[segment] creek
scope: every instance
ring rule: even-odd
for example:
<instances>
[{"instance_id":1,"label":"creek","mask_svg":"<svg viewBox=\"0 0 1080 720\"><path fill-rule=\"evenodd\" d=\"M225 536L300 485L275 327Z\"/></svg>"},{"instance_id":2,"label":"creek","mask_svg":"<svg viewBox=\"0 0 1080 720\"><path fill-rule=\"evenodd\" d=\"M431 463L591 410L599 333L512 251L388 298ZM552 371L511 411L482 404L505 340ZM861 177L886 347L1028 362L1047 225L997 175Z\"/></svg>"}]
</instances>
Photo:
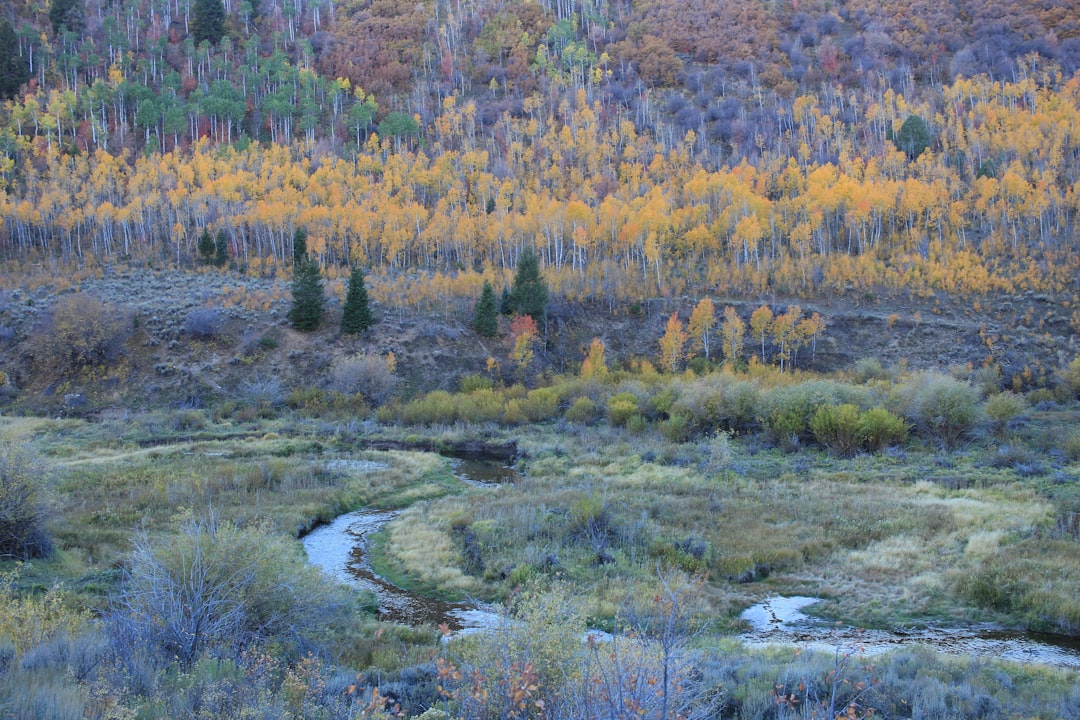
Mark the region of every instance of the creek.
<instances>
[{"instance_id":1,"label":"creek","mask_svg":"<svg viewBox=\"0 0 1080 720\"><path fill-rule=\"evenodd\" d=\"M934 627L901 632L859 629L826 621L804 614L801 609L819 602L820 598L774 596L743 611L740 616L751 628L738 637L747 648L784 645L830 652L853 652L864 655L878 654L909 645L922 645L944 654L998 658L1021 663L1037 663L1080 670L1080 639L987 627L949 628ZM396 510L363 510L345 514L307 534L302 541L311 562L342 582L373 592L378 600L380 620L411 625L446 625L453 631L464 634L493 628L500 621L497 609L476 601L450 602L434 599L396 586L374 572L367 556L368 539L399 514ZM454 474L461 481L475 487L488 487L518 479L514 469L498 461L469 459L455 461Z\"/></svg>"},{"instance_id":2,"label":"creek","mask_svg":"<svg viewBox=\"0 0 1080 720\"><path fill-rule=\"evenodd\" d=\"M373 592L378 600L380 620L410 625L446 625L453 631L465 634L493 627L499 620L497 609L475 601L449 602L431 598L394 585L373 571L367 552L369 539L400 513L396 510L378 510L364 509L339 516L329 524L319 526L302 538L310 562L344 583ZM491 487L498 483L513 482L518 476L514 469L497 461L467 459L455 461L454 475L463 482L474 487Z\"/></svg>"},{"instance_id":3,"label":"creek","mask_svg":"<svg viewBox=\"0 0 1080 720\"><path fill-rule=\"evenodd\" d=\"M739 637L747 647L786 645L829 652L854 653L869 656L886 652L910 645L921 645L943 654L1001 659L1022 663L1034 663L1080 669L1080 639L980 626L963 628L945 627L930 627L899 632L860 629L815 618L803 613L802 609L819 602L820 598L774 596L743 611L740 616L752 628Z\"/></svg>"}]
</instances>

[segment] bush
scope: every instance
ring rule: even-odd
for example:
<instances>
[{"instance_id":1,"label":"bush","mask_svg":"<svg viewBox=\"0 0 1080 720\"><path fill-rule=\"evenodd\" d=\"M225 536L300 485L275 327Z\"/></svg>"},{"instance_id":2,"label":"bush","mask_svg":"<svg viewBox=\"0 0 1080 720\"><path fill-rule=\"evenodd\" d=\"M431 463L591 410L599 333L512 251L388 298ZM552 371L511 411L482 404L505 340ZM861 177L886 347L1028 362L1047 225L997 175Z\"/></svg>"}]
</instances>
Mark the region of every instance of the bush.
<instances>
[{"instance_id":1,"label":"bush","mask_svg":"<svg viewBox=\"0 0 1080 720\"><path fill-rule=\"evenodd\" d=\"M859 446L858 434L859 428L859 412L857 407L851 404L820 406L810 420L809 426L815 437L819 443L833 452L840 455L852 455Z\"/></svg>"},{"instance_id":2,"label":"bush","mask_svg":"<svg viewBox=\"0 0 1080 720\"><path fill-rule=\"evenodd\" d=\"M1078 428L1072 432L1065 441L1063 449L1067 457L1071 460L1080 460L1080 428Z\"/></svg>"},{"instance_id":3,"label":"bush","mask_svg":"<svg viewBox=\"0 0 1080 720\"><path fill-rule=\"evenodd\" d=\"M936 439L947 447L953 447L973 430L980 418L980 399L978 390L967 383L942 375L928 374L921 377L911 404L910 418L928 439Z\"/></svg>"},{"instance_id":4,"label":"bush","mask_svg":"<svg viewBox=\"0 0 1080 720\"><path fill-rule=\"evenodd\" d=\"M218 525L212 521L190 522L178 536L153 542L144 535L137 539L123 589L116 600L110 628L122 654L142 645L158 650L163 658L176 659L186 668L205 653L236 653L254 643L272 642L298 650L343 619L348 602L326 583L319 570L306 563L294 544L263 529Z\"/></svg>"},{"instance_id":5,"label":"bush","mask_svg":"<svg viewBox=\"0 0 1080 720\"><path fill-rule=\"evenodd\" d=\"M596 403L591 399L587 397L578 397L565 414L566 419L572 422L585 424L590 423L596 418L598 413Z\"/></svg>"},{"instance_id":6,"label":"bush","mask_svg":"<svg viewBox=\"0 0 1080 720\"><path fill-rule=\"evenodd\" d=\"M1061 372L1061 385L1070 399L1077 399L1080 395L1080 357L1077 357L1068 364Z\"/></svg>"},{"instance_id":7,"label":"bush","mask_svg":"<svg viewBox=\"0 0 1080 720\"><path fill-rule=\"evenodd\" d=\"M853 370L854 379L858 382L864 384L873 380L881 380L886 379L890 376L883 366L880 360L876 358L863 358L855 362Z\"/></svg>"},{"instance_id":8,"label":"bush","mask_svg":"<svg viewBox=\"0 0 1080 720\"><path fill-rule=\"evenodd\" d=\"M903 443L907 438L909 430L908 426L904 419L881 407L876 407L859 414L857 434L859 445L870 451L880 451L890 446Z\"/></svg>"},{"instance_id":9,"label":"bush","mask_svg":"<svg viewBox=\"0 0 1080 720\"><path fill-rule=\"evenodd\" d=\"M664 438L672 442L684 442L690 437L690 423L688 417L680 413L674 413L667 419L660 422L659 427L660 431Z\"/></svg>"},{"instance_id":10,"label":"bush","mask_svg":"<svg viewBox=\"0 0 1080 720\"><path fill-rule=\"evenodd\" d=\"M263 409L281 406L286 398L283 386L280 380L272 376L263 377L255 377L244 382L240 388L240 396L257 409Z\"/></svg>"},{"instance_id":11,"label":"bush","mask_svg":"<svg viewBox=\"0 0 1080 720\"><path fill-rule=\"evenodd\" d=\"M631 417L638 414L639 410L639 400L635 394L628 392L622 392L613 396L608 400L607 407L609 422L614 426L626 426Z\"/></svg>"},{"instance_id":12,"label":"bush","mask_svg":"<svg viewBox=\"0 0 1080 720\"><path fill-rule=\"evenodd\" d=\"M469 394L478 390L489 390L493 388L493 382L491 378L480 374L469 374L461 378L459 382L459 389L462 394Z\"/></svg>"},{"instance_id":13,"label":"bush","mask_svg":"<svg viewBox=\"0 0 1080 720\"><path fill-rule=\"evenodd\" d=\"M28 451L9 444L0 444L0 560L23 560L49 556L53 545L43 527L45 513L40 491L41 461Z\"/></svg>"},{"instance_id":14,"label":"bush","mask_svg":"<svg viewBox=\"0 0 1080 720\"><path fill-rule=\"evenodd\" d=\"M335 362L331 371L330 388L345 394L361 394L367 401L379 406L388 400L400 380L395 374L391 363L387 358L377 355L361 354L342 358Z\"/></svg>"},{"instance_id":15,"label":"bush","mask_svg":"<svg viewBox=\"0 0 1080 720\"><path fill-rule=\"evenodd\" d=\"M819 407L829 405L851 404L858 408L867 406L872 396L871 391L864 387L849 385L829 380L814 380L791 385L773 387L761 393L758 403L759 421L775 441L787 449L793 449L810 427L810 420Z\"/></svg>"},{"instance_id":16,"label":"bush","mask_svg":"<svg viewBox=\"0 0 1080 720\"><path fill-rule=\"evenodd\" d=\"M995 430L1002 431L1008 423L1024 415L1028 408L1024 397L1011 392L1001 392L989 397L984 404L983 409L985 415Z\"/></svg>"},{"instance_id":17,"label":"bush","mask_svg":"<svg viewBox=\"0 0 1080 720\"><path fill-rule=\"evenodd\" d=\"M67 296L56 302L40 323L31 349L37 365L64 371L75 370L91 366L98 366L114 360L121 354L124 344L132 333L133 325L127 311L104 303L92 295L79 293Z\"/></svg>"},{"instance_id":18,"label":"bush","mask_svg":"<svg viewBox=\"0 0 1080 720\"><path fill-rule=\"evenodd\" d=\"M182 328L184 332L195 338L202 339L213 339L222 331L223 322L221 311L217 308L199 308L190 312L185 319Z\"/></svg>"}]
</instances>

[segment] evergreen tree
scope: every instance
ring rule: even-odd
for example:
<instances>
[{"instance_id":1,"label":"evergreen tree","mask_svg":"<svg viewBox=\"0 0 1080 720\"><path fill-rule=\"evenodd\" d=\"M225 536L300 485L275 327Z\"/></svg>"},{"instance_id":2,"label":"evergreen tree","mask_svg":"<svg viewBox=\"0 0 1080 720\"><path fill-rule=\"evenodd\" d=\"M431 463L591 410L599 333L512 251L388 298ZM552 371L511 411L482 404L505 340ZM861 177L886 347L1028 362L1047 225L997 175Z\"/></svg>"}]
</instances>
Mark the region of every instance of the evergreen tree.
<instances>
[{"instance_id":1,"label":"evergreen tree","mask_svg":"<svg viewBox=\"0 0 1080 720\"><path fill-rule=\"evenodd\" d=\"M191 30L196 46L206 40L213 45L217 44L225 34L226 13L222 0L193 0Z\"/></svg>"},{"instance_id":2,"label":"evergreen tree","mask_svg":"<svg viewBox=\"0 0 1080 720\"><path fill-rule=\"evenodd\" d=\"M306 257L307 253L306 239L307 237L306 229L302 227L298 227L294 232L293 241L293 255L294 265L299 266Z\"/></svg>"},{"instance_id":3,"label":"evergreen tree","mask_svg":"<svg viewBox=\"0 0 1080 720\"><path fill-rule=\"evenodd\" d=\"M52 0L49 5L48 18L55 34L59 35L62 30L77 33L82 31L85 25L85 12L83 0Z\"/></svg>"},{"instance_id":4,"label":"evergreen tree","mask_svg":"<svg viewBox=\"0 0 1080 720\"><path fill-rule=\"evenodd\" d=\"M526 248L521 254L509 298L511 311L523 315L529 315L539 324L544 324L548 300L548 288L544 279L539 270L539 260L532 248Z\"/></svg>"},{"instance_id":5,"label":"evergreen tree","mask_svg":"<svg viewBox=\"0 0 1080 720\"><path fill-rule=\"evenodd\" d=\"M370 311L368 295L365 287L363 270L355 267L351 273L344 305L341 323L341 330L343 334L359 334L371 327L374 321Z\"/></svg>"},{"instance_id":6,"label":"evergreen tree","mask_svg":"<svg viewBox=\"0 0 1080 720\"><path fill-rule=\"evenodd\" d=\"M215 242L215 249L214 264L218 267L223 267L228 261L228 240L225 231L219 228Z\"/></svg>"},{"instance_id":7,"label":"evergreen tree","mask_svg":"<svg viewBox=\"0 0 1080 720\"><path fill-rule=\"evenodd\" d=\"M0 22L0 99L9 99L15 97L21 86L29 80L30 76L29 66L25 59L19 54L19 46L17 37L11 25L6 19Z\"/></svg>"},{"instance_id":8,"label":"evergreen tree","mask_svg":"<svg viewBox=\"0 0 1080 720\"><path fill-rule=\"evenodd\" d=\"M197 248L198 253L202 261L207 263L211 262L215 253L215 244L214 239L208 228L204 227L198 241Z\"/></svg>"},{"instance_id":9,"label":"evergreen tree","mask_svg":"<svg viewBox=\"0 0 1080 720\"><path fill-rule=\"evenodd\" d=\"M907 117L897 134L894 141L898 149L906 153L909 159L913 160L924 152L930 144L930 135L928 127L925 121L922 117L913 114Z\"/></svg>"},{"instance_id":10,"label":"evergreen tree","mask_svg":"<svg viewBox=\"0 0 1080 720\"><path fill-rule=\"evenodd\" d=\"M494 291L490 282L485 280L480 298L476 303L473 324L475 331L483 337L494 337L498 331L498 315Z\"/></svg>"},{"instance_id":11,"label":"evergreen tree","mask_svg":"<svg viewBox=\"0 0 1080 720\"><path fill-rule=\"evenodd\" d=\"M292 286L293 299L291 308L288 314L288 318L294 329L305 331L312 331L318 328L321 323L325 307L321 272L318 264L313 260L305 258L295 270Z\"/></svg>"},{"instance_id":12,"label":"evergreen tree","mask_svg":"<svg viewBox=\"0 0 1080 720\"><path fill-rule=\"evenodd\" d=\"M501 295L499 305L499 313L503 315L511 315L513 311L511 303L510 289L504 286Z\"/></svg>"}]
</instances>

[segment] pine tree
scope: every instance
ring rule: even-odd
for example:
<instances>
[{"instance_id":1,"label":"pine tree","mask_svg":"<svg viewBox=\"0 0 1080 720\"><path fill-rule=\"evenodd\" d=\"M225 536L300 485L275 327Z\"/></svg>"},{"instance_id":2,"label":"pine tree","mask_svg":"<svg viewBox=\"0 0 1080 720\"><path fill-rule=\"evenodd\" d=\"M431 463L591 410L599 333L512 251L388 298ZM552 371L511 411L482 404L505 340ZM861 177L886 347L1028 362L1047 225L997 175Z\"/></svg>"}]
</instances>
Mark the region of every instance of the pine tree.
<instances>
[{"instance_id":1,"label":"pine tree","mask_svg":"<svg viewBox=\"0 0 1080 720\"><path fill-rule=\"evenodd\" d=\"M909 159L913 160L924 152L930 144L930 135L928 127L925 121L922 117L913 114L908 116L902 125L894 140L897 148L906 153Z\"/></svg>"},{"instance_id":2,"label":"pine tree","mask_svg":"<svg viewBox=\"0 0 1080 720\"><path fill-rule=\"evenodd\" d=\"M195 0L192 9L191 31L196 45L201 44L204 40L215 46L225 34L226 13L222 0Z\"/></svg>"},{"instance_id":3,"label":"pine tree","mask_svg":"<svg viewBox=\"0 0 1080 720\"><path fill-rule=\"evenodd\" d=\"M548 288L544 279L539 270L539 261L534 251L530 248L526 248L521 254L509 298L511 311L519 314L531 316L539 324L545 322L548 299Z\"/></svg>"},{"instance_id":4,"label":"pine tree","mask_svg":"<svg viewBox=\"0 0 1080 720\"><path fill-rule=\"evenodd\" d=\"M350 276L343 311L341 323L341 330L343 334L359 334L371 327L374 322L370 311L368 295L365 287L363 270L354 267Z\"/></svg>"},{"instance_id":5,"label":"pine tree","mask_svg":"<svg viewBox=\"0 0 1080 720\"><path fill-rule=\"evenodd\" d=\"M307 256L307 251L306 240L307 236L306 229L302 227L298 227L294 232L293 241L293 258L295 266L299 266Z\"/></svg>"},{"instance_id":6,"label":"pine tree","mask_svg":"<svg viewBox=\"0 0 1080 720\"><path fill-rule=\"evenodd\" d=\"M310 259L304 259L295 271L292 286L293 303L287 317L294 329L305 331L312 331L318 328L321 323L325 307L321 272L318 264Z\"/></svg>"},{"instance_id":7,"label":"pine tree","mask_svg":"<svg viewBox=\"0 0 1080 720\"><path fill-rule=\"evenodd\" d=\"M501 295L499 305L499 314L510 316L513 312L511 302L510 289L504 286Z\"/></svg>"},{"instance_id":8,"label":"pine tree","mask_svg":"<svg viewBox=\"0 0 1080 720\"><path fill-rule=\"evenodd\" d=\"M198 241L197 248L198 253L202 261L206 263L211 262L215 253L215 244L214 239L208 228L204 227Z\"/></svg>"},{"instance_id":9,"label":"pine tree","mask_svg":"<svg viewBox=\"0 0 1080 720\"><path fill-rule=\"evenodd\" d=\"M19 46L17 37L11 25L6 19L0 22L0 99L9 99L15 97L21 86L29 80L30 76L29 66L25 59L19 54Z\"/></svg>"},{"instance_id":10,"label":"pine tree","mask_svg":"<svg viewBox=\"0 0 1080 720\"><path fill-rule=\"evenodd\" d=\"M215 242L215 249L214 264L218 267L223 267L228 261L228 240L224 229L219 229Z\"/></svg>"},{"instance_id":11,"label":"pine tree","mask_svg":"<svg viewBox=\"0 0 1080 720\"><path fill-rule=\"evenodd\" d=\"M480 298L476 303L473 324L475 331L483 337L494 337L498 331L498 323L496 302L493 288L490 282L485 280Z\"/></svg>"},{"instance_id":12,"label":"pine tree","mask_svg":"<svg viewBox=\"0 0 1080 720\"><path fill-rule=\"evenodd\" d=\"M82 0L52 0L49 5L48 17L55 34L59 35L62 30L75 33L81 32L85 25L85 9Z\"/></svg>"}]
</instances>

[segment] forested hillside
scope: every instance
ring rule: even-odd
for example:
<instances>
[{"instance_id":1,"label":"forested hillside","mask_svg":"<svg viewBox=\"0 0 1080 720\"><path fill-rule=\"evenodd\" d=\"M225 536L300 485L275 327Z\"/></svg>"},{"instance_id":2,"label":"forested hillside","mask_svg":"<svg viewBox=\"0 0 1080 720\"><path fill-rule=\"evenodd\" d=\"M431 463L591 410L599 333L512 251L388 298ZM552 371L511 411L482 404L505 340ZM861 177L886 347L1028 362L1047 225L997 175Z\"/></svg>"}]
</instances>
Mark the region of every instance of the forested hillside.
<instances>
[{"instance_id":1,"label":"forested hillside","mask_svg":"<svg viewBox=\"0 0 1080 720\"><path fill-rule=\"evenodd\" d=\"M951 4L782 2L396 2L157 0L56 0L48 5L16 1L0 26L5 101L0 132L4 256L17 262L54 258L92 267L126 258L165 267L194 265L201 231L224 231L233 268L266 274L291 263L293 230L306 227L310 247L325 267L360 264L379 274L416 270L468 275L467 292L479 288L479 275L512 268L522 247L536 246L555 288L569 297L634 298L701 287L801 294L877 286L962 292L1027 289L1076 292L1075 221L1080 204L1078 122L1080 8L1073 1Z\"/></svg>"}]
</instances>

